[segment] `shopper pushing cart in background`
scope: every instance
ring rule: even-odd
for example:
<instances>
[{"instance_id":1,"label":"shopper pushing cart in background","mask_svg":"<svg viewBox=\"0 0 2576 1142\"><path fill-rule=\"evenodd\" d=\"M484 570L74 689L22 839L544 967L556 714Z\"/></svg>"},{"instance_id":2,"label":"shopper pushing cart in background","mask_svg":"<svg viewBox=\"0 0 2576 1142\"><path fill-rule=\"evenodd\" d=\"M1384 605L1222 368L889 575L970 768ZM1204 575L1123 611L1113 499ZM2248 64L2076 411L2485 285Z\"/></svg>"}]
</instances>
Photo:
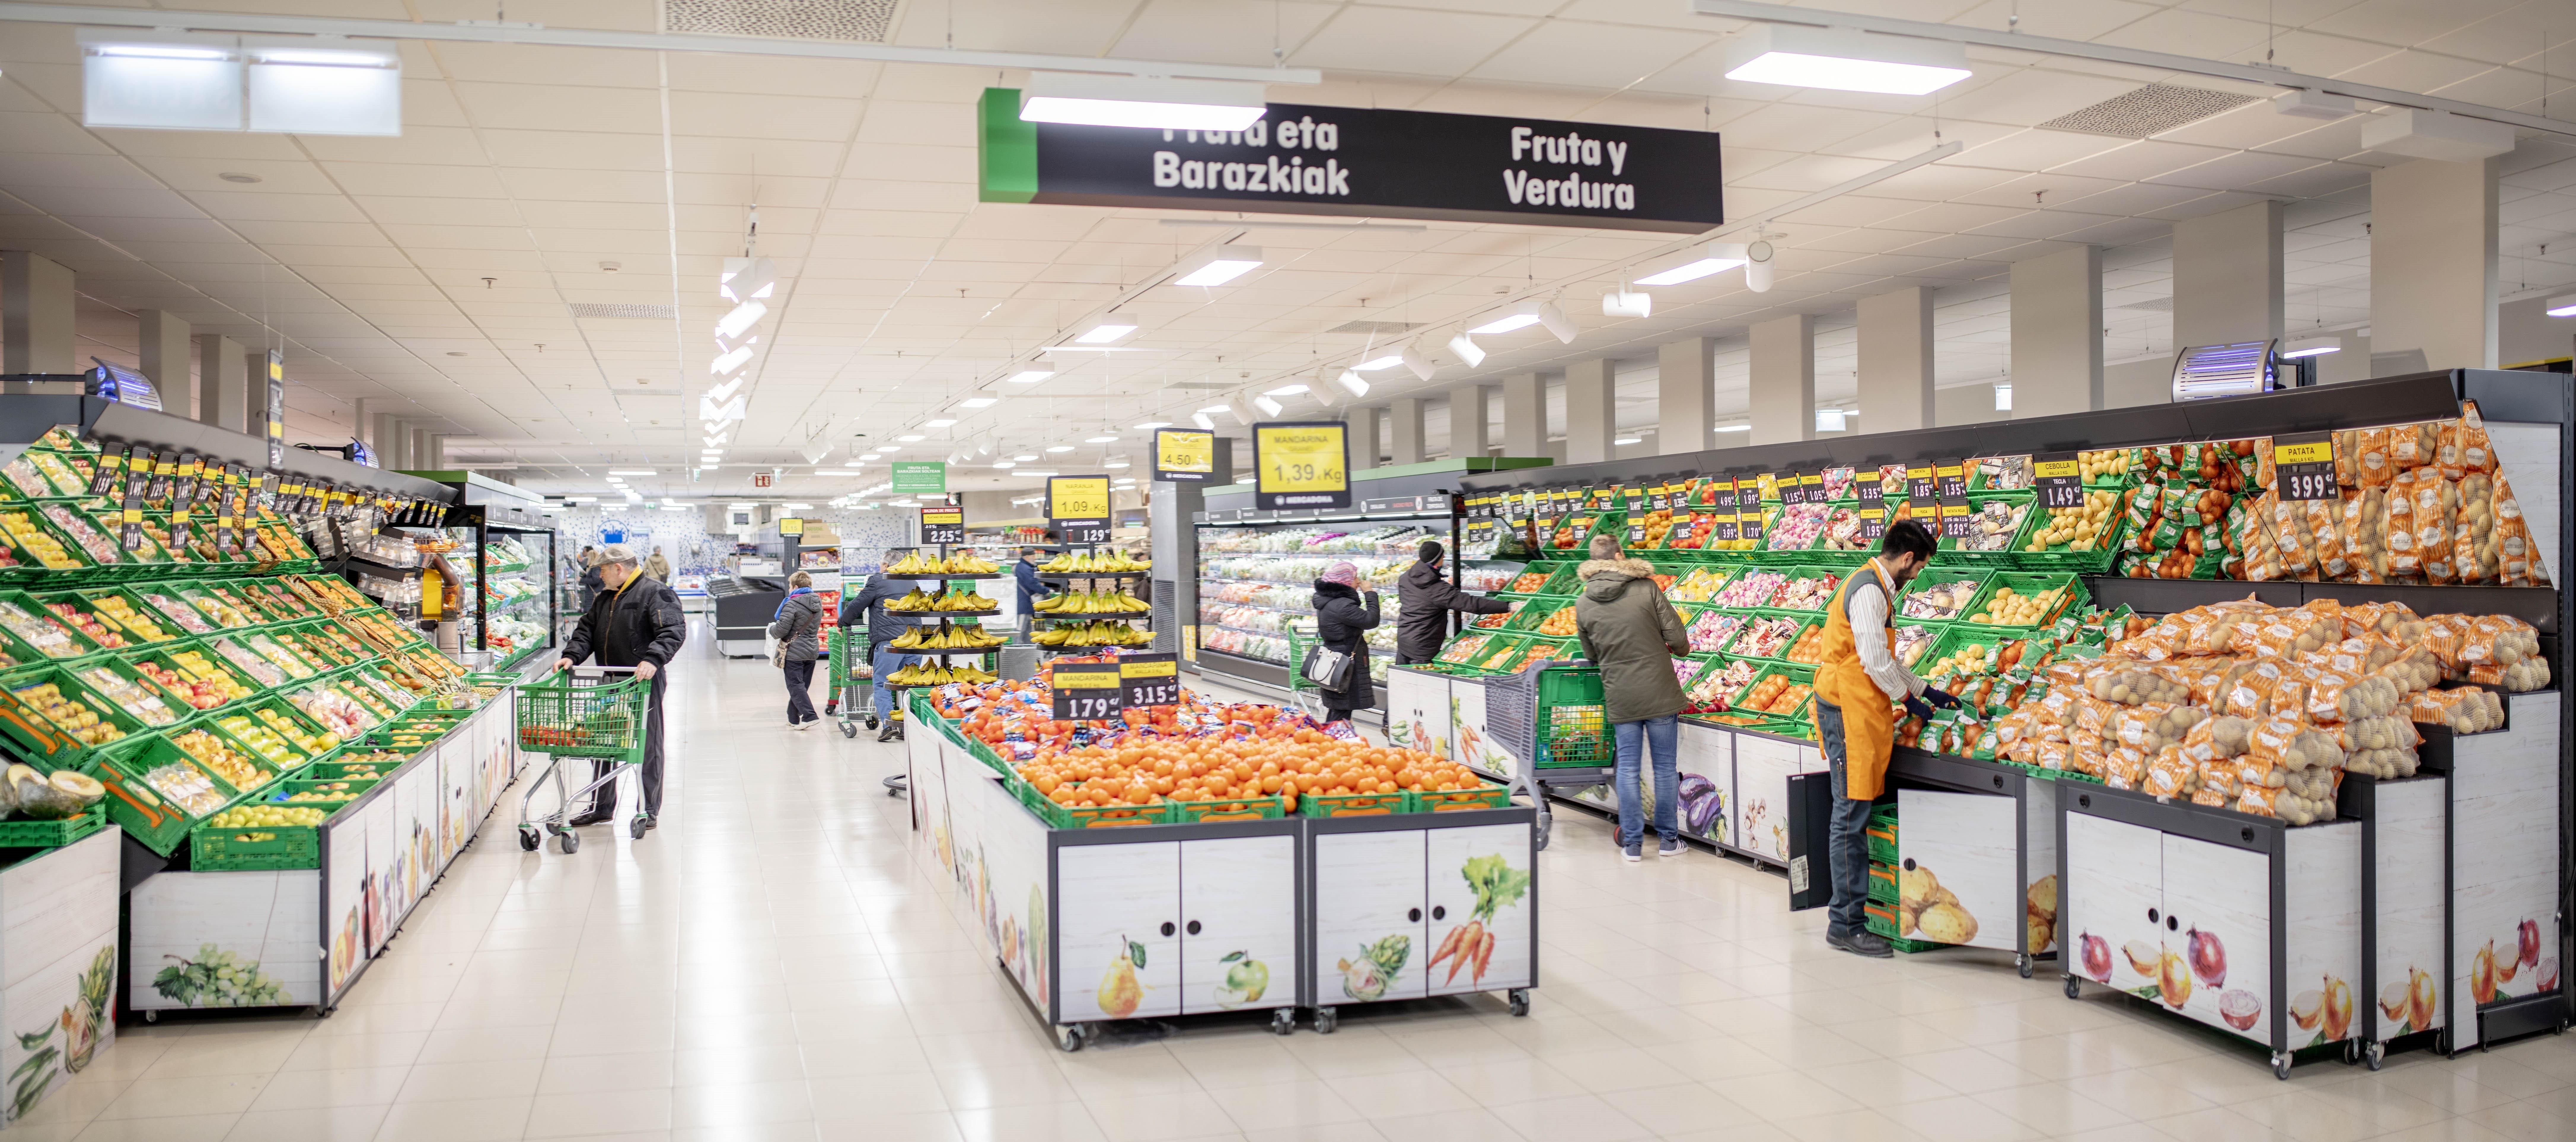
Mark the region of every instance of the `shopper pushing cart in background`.
<instances>
[{"instance_id":1,"label":"shopper pushing cart in background","mask_svg":"<svg viewBox=\"0 0 2576 1142\"><path fill-rule=\"evenodd\" d=\"M912 592L911 581L891 578L882 569L894 565L910 551L895 547L882 554L879 571L871 575L859 595L841 602L837 623L845 632L865 618L873 680L873 702L881 727L877 741L893 740L902 734L899 710L893 699L888 679L912 660L912 656L883 648L903 636L911 625L909 618L892 613L887 605Z\"/></svg>"},{"instance_id":2,"label":"shopper pushing cart in background","mask_svg":"<svg viewBox=\"0 0 2576 1142\"><path fill-rule=\"evenodd\" d=\"M650 682L645 748L640 774L645 828L654 827L660 813L664 760L664 669L686 641L686 621L676 594L665 584L640 573L638 557L624 544L610 544L601 549L595 569L604 587L571 632L555 669L562 672L595 656L599 665L635 668L637 676ZM614 818L617 786L609 782L595 791L590 809L567 823L573 827L597 824ZM618 763L610 759L594 759L594 780L607 777Z\"/></svg>"}]
</instances>

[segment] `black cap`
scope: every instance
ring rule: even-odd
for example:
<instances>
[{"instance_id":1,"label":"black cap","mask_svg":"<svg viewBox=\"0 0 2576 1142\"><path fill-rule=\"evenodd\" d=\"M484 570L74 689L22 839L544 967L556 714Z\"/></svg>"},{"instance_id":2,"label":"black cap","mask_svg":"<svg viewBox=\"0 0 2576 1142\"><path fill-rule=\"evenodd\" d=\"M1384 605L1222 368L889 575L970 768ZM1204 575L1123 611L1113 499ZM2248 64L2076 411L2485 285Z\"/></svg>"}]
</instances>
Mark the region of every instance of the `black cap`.
<instances>
[{"instance_id":1,"label":"black cap","mask_svg":"<svg viewBox=\"0 0 2576 1142\"><path fill-rule=\"evenodd\" d=\"M1438 560L1445 554L1445 549L1439 541L1432 539L1424 539L1418 546L1418 559L1425 562L1433 562Z\"/></svg>"}]
</instances>

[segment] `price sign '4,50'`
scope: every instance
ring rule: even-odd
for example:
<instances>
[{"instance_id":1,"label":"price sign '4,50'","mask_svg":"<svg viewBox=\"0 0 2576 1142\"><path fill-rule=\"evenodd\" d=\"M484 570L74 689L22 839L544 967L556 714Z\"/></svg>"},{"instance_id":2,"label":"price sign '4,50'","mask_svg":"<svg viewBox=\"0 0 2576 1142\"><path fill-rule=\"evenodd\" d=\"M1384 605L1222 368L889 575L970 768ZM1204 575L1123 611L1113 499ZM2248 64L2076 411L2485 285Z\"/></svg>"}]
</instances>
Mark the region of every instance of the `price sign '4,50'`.
<instances>
[{"instance_id":1,"label":"price sign '4,50'","mask_svg":"<svg viewBox=\"0 0 2576 1142\"><path fill-rule=\"evenodd\" d=\"M1115 662L1101 663L1057 663L1052 668L1053 718L1063 721L1090 721L1116 718L1123 709L1121 667Z\"/></svg>"},{"instance_id":2,"label":"price sign '4,50'","mask_svg":"<svg viewBox=\"0 0 2576 1142\"><path fill-rule=\"evenodd\" d=\"M2327 433L2311 433L2275 437L2273 441L2276 484L2280 498L2285 501L2335 500L2341 498L2334 463L2332 437Z\"/></svg>"}]
</instances>

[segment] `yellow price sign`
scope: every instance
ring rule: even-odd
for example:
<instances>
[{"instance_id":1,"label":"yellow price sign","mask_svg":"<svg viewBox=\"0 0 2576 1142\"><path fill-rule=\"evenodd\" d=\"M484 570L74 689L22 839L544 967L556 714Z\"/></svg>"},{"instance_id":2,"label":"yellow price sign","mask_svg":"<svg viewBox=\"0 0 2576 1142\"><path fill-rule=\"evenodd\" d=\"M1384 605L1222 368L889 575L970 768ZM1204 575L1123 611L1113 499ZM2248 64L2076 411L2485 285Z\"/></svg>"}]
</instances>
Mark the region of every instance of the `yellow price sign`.
<instances>
[{"instance_id":1,"label":"yellow price sign","mask_svg":"<svg viewBox=\"0 0 2576 1142\"><path fill-rule=\"evenodd\" d=\"M1213 480L1215 434L1209 431L1163 428L1155 433L1155 479L1186 482L1207 482Z\"/></svg>"},{"instance_id":2,"label":"yellow price sign","mask_svg":"<svg viewBox=\"0 0 2576 1142\"><path fill-rule=\"evenodd\" d=\"M1048 516L1058 521L1107 521L1111 511L1110 478L1103 476L1051 477L1048 482Z\"/></svg>"},{"instance_id":3,"label":"yellow price sign","mask_svg":"<svg viewBox=\"0 0 2576 1142\"><path fill-rule=\"evenodd\" d=\"M1339 422L1256 423L1253 427L1256 474L1255 507L1260 509L1297 508L1346 508L1351 503L1347 465L1347 426Z\"/></svg>"},{"instance_id":4,"label":"yellow price sign","mask_svg":"<svg viewBox=\"0 0 2576 1142\"><path fill-rule=\"evenodd\" d=\"M2077 460L2036 461L2033 465L2034 478L2071 478L2079 475L2079 465Z\"/></svg>"},{"instance_id":5,"label":"yellow price sign","mask_svg":"<svg viewBox=\"0 0 2576 1142\"><path fill-rule=\"evenodd\" d=\"M784 537L801 537L804 527L804 521L797 517L782 517L777 521L780 535Z\"/></svg>"},{"instance_id":6,"label":"yellow price sign","mask_svg":"<svg viewBox=\"0 0 2576 1142\"><path fill-rule=\"evenodd\" d=\"M2318 441L2309 443L2277 444L2274 449L2275 465L2285 465L2301 463L2331 463L2333 458L2331 441Z\"/></svg>"}]
</instances>

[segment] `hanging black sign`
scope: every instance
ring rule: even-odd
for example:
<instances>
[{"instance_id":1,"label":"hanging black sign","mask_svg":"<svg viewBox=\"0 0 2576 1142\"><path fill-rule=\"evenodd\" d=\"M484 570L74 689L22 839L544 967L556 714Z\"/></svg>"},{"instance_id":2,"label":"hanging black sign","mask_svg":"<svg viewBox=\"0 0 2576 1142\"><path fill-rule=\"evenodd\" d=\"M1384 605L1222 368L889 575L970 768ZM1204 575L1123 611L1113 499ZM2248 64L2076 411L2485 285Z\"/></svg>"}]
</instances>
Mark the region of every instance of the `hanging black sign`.
<instances>
[{"instance_id":1,"label":"hanging black sign","mask_svg":"<svg viewBox=\"0 0 2576 1142\"><path fill-rule=\"evenodd\" d=\"M1944 501L1965 496L1967 492L1965 468L1961 460L1947 460L1939 463L1936 468L1937 493Z\"/></svg>"},{"instance_id":2,"label":"hanging black sign","mask_svg":"<svg viewBox=\"0 0 2576 1142\"><path fill-rule=\"evenodd\" d=\"M1918 503L1928 503L1936 499L1935 470L1933 465L1927 463L1908 467L1906 476L1907 500Z\"/></svg>"},{"instance_id":3,"label":"hanging black sign","mask_svg":"<svg viewBox=\"0 0 2576 1142\"><path fill-rule=\"evenodd\" d=\"M1885 497L1885 488L1875 471L1864 471L1856 478L1853 486L1859 501L1864 507L1882 505Z\"/></svg>"},{"instance_id":4,"label":"hanging black sign","mask_svg":"<svg viewBox=\"0 0 2576 1142\"><path fill-rule=\"evenodd\" d=\"M104 497L109 496L118 476L123 470L124 457L102 450L93 469L88 494L94 497ZM121 491L115 494L121 500Z\"/></svg>"},{"instance_id":5,"label":"hanging black sign","mask_svg":"<svg viewBox=\"0 0 2576 1142\"><path fill-rule=\"evenodd\" d=\"M1083 721L1115 718L1122 708L1122 668L1117 662L1081 663L1059 662L1052 665L1053 718L1060 721Z\"/></svg>"},{"instance_id":6,"label":"hanging black sign","mask_svg":"<svg viewBox=\"0 0 2576 1142\"><path fill-rule=\"evenodd\" d=\"M1181 687L1177 678L1177 655L1172 653L1122 655L1118 661L1122 709L1174 705L1179 702Z\"/></svg>"},{"instance_id":7,"label":"hanging black sign","mask_svg":"<svg viewBox=\"0 0 2576 1142\"><path fill-rule=\"evenodd\" d=\"M1863 540L1874 541L1884 538L1886 525L1886 511L1883 499L1872 499L1857 510L1860 527L1860 535Z\"/></svg>"},{"instance_id":8,"label":"hanging black sign","mask_svg":"<svg viewBox=\"0 0 2576 1142\"><path fill-rule=\"evenodd\" d=\"M132 551L140 548L142 536L141 528L142 510L150 481L147 477L154 467L154 458L148 450L129 449L127 463L134 473L125 482L122 501L122 523L119 542L124 550Z\"/></svg>"},{"instance_id":9,"label":"hanging black sign","mask_svg":"<svg viewBox=\"0 0 2576 1142\"><path fill-rule=\"evenodd\" d=\"M1940 501L1938 509L1940 525L1939 538L1956 540L1968 538L1973 535L1974 515L1963 493L1957 497L1946 496Z\"/></svg>"},{"instance_id":10,"label":"hanging black sign","mask_svg":"<svg viewBox=\"0 0 2576 1142\"><path fill-rule=\"evenodd\" d=\"M1033 123L1020 119L1021 95L1017 89L987 88L979 109L982 201L1366 216L1696 233L1724 223L1720 137L1712 132L1405 110L1275 104L1243 132L1211 132Z\"/></svg>"},{"instance_id":11,"label":"hanging black sign","mask_svg":"<svg viewBox=\"0 0 2576 1142\"><path fill-rule=\"evenodd\" d=\"M950 545L965 543L962 506L925 506L920 512L921 540L924 544Z\"/></svg>"}]
</instances>

